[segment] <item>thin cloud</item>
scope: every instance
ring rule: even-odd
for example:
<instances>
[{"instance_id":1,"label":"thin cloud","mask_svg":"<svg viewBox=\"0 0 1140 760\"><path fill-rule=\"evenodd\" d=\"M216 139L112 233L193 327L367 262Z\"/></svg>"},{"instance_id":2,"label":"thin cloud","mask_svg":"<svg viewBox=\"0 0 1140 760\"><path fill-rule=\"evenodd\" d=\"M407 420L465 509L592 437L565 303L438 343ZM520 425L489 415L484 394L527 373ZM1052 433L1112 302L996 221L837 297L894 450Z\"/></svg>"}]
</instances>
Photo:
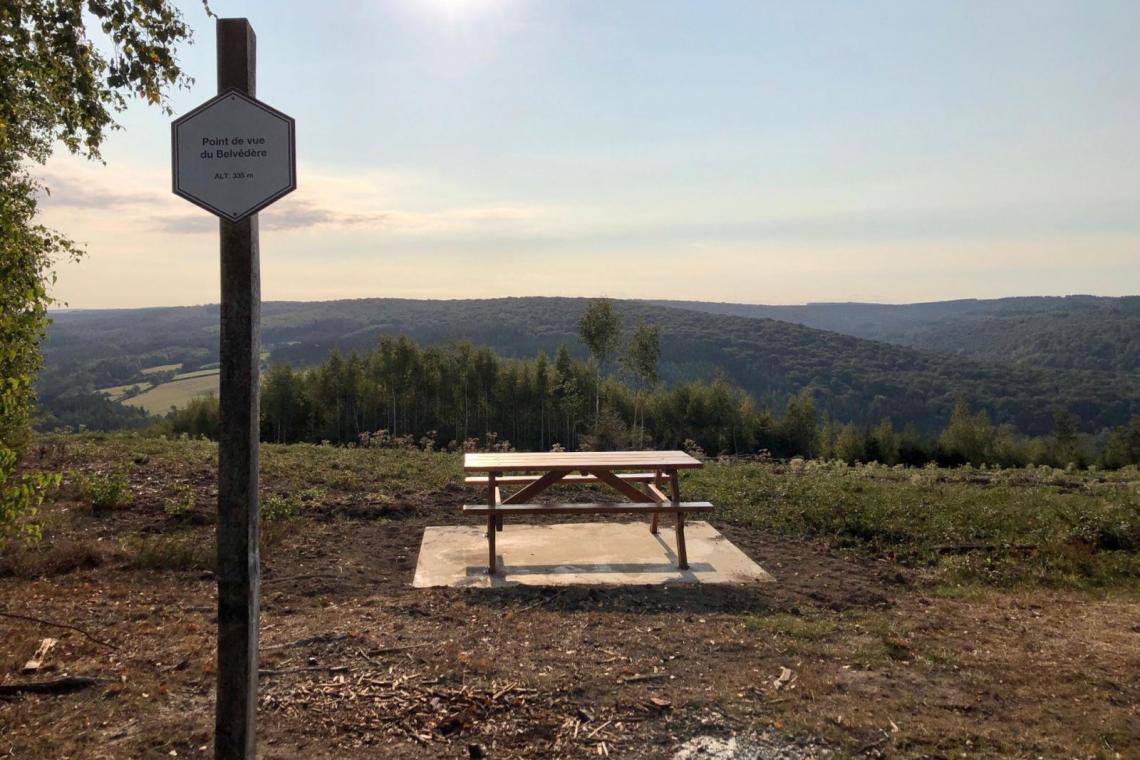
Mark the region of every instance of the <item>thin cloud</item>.
<instances>
[{"instance_id":1,"label":"thin cloud","mask_svg":"<svg viewBox=\"0 0 1140 760\"><path fill-rule=\"evenodd\" d=\"M299 231L320 227L361 228L380 228L416 233L460 232L474 225L516 225L529 222L542 216L541 210L518 207L463 208L430 213L395 211L361 212L347 212L337 211L308 200L292 200L275 205L259 214L261 227L266 230L280 230ZM159 232L179 234L193 234L213 231L211 220L200 212L162 216L152 220L150 228Z\"/></svg>"},{"instance_id":2,"label":"thin cloud","mask_svg":"<svg viewBox=\"0 0 1140 760\"><path fill-rule=\"evenodd\" d=\"M344 227L381 224L390 219L391 215L383 212L369 213L352 213L335 211L306 200L298 200L275 205L259 214L260 227L267 230L302 230L329 225ZM192 234L212 232L215 228L214 220L203 212L163 216L152 220L151 227L154 231L177 234Z\"/></svg>"},{"instance_id":3,"label":"thin cloud","mask_svg":"<svg viewBox=\"0 0 1140 760\"><path fill-rule=\"evenodd\" d=\"M213 217L203 212L195 212L193 213L158 217L151 220L150 229L157 232L180 235L191 234L201 234L216 231L216 222Z\"/></svg>"},{"instance_id":4,"label":"thin cloud","mask_svg":"<svg viewBox=\"0 0 1140 760\"><path fill-rule=\"evenodd\" d=\"M532 235L551 231L549 224L563 216L559 208L510 201L481 205L434 208L441 181L401 172L377 172L341 177L313 172L299 191L260 213L259 218L263 230L298 232L333 229L368 234L399 234L418 238L478 234ZM169 187L161 172L127 165L95 165L67 158L58 160L43 174L44 184L51 188L51 195L44 198L44 211L67 216L72 225L96 228L108 234L129 229L176 236L211 234L217 225L210 213L199 210L165 190Z\"/></svg>"},{"instance_id":5,"label":"thin cloud","mask_svg":"<svg viewBox=\"0 0 1140 760\"><path fill-rule=\"evenodd\" d=\"M324 225L355 226L381 224L391 220L391 215L383 212L365 213L339 212L318 205L309 201L298 201L271 207L260 215L261 223L268 229L296 230Z\"/></svg>"},{"instance_id":6,"label":"thin cloud","mask_svg":"<svg viewBox=\"0 0 1140 760\"><path fill-rule=\"evenodd\" d=\"M99 210L107 210L153 203L156 196L152 193L127 192L112 188L103 183L94 183L53 173L42 178L46 192L41 192L40 199L46 206Z\"/></svg>"}]
</instances>

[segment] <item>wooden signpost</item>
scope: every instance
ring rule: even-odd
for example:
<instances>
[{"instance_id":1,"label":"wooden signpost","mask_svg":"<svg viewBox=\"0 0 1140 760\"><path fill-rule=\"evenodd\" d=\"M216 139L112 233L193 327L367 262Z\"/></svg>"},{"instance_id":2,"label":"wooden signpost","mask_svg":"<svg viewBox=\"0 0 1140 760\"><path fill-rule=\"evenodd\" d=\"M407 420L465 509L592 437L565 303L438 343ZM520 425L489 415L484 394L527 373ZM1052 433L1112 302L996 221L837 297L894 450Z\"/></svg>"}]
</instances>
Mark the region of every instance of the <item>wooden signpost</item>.
<instances>
[{"instance_id":1,"label":"wooden signpost","mask_svg":"<svg viewBox=\"0 0 1140 760\"><path fill-rule=\"evenodd\" d=\"M256 94L256 37L247 19L219 19L216 24L218 96L172 123L173 192L219 216L221 272L220 339L220 420L217 546L218 622L215 758L255 758L259 622L258 477L259 443L260 279L257 211L296 188L294 128L293 119L254 99Z\"/></svg>"}]
</instances>

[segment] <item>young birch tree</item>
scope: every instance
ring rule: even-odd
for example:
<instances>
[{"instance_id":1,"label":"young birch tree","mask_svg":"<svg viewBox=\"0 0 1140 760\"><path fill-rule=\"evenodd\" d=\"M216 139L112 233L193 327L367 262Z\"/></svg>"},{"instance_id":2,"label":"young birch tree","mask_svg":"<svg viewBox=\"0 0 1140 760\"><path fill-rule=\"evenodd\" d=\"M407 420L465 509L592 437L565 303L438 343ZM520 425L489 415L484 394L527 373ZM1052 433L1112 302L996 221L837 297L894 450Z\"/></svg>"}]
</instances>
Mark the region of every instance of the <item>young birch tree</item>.
<instances>
[{"instance_id":1,"label":"young birch tree","mask_svg":"<svg viewBox=\"0 0 1140 760\"><path fill-rule=\"evenodd\" d=\"M639 380L639 387L635 390L634 405L634 426L638 448L644 447L645 407L644 391L652 391L658 382L658 368L661 352L661 330L659 326L639 321L635 327L628 346L625 361L627 368ZM637 420L640 408L640 426Z\"/></svg>"},{"instance_id":2,"label":"young birch tree","mask_svg":"<svg viewBox=\"0 0 1140 760\"><path fill-rule=\"evenodd\" d=\"M610 301L603 299L595 299L589 303L578 324L579 337L589 350L593 360L595 376L595 426L600 421L600 393L602 372L607 361L617 347L620 329L620 321Z\"/></svg>"}]
</instances>

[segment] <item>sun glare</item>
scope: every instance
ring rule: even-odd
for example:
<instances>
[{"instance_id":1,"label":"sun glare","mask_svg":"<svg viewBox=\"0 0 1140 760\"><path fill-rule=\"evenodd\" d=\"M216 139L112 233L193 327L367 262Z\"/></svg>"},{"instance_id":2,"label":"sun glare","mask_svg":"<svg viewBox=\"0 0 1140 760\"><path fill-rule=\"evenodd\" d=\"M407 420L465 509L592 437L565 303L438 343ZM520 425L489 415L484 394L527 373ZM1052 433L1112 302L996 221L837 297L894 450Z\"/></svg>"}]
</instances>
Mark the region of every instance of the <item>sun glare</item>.
<instances>
[{"instance_id":1,"label":"sun glare","mask_svg":"<svg viewBox=\"0 0 1140 760\"><path fill-rule=\"evenodd\" d=\"M448 23L457 23L487 11L498 4L497 0L419 0L418 4L425 6Z\"/></svg>"}]
</instances>

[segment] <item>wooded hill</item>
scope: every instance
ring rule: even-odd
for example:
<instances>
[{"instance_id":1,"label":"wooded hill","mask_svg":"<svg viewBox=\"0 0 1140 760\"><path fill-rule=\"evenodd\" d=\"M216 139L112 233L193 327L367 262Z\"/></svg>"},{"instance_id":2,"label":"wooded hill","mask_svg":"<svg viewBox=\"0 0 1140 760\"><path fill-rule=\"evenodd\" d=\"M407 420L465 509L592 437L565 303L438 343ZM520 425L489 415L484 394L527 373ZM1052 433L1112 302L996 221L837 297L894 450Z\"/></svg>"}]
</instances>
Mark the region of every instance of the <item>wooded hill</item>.
<instances>
[{"instance_id":1,"label":"wooded hill","mask_svg":"<svg viewBox=\"0 0 1140 760\"><path fill-rule=\"evenodd\" d=\"M779 306L688 301L653 301L660 305L726 315L777 319L858 337L993 362L1057 368L1077 368L1116 371L1140 371L1140 296L1113 298L1079 295L1063 297L1028 297L987 300L972 299L901 305L850 303L818 303L790 306Z\"/></svg>"},{"instance_id":2,"label":"wooded hill","mask_svg":"<svg viewBox=\"0 0 1140 760\"><path fill-rule=\"evenodd\" d=\"M957 397L964 396L975 409L986 409L995 423L1008 423L1029 434L1045 434L1051 429L1051 410L1058 405L1077 415L1087 431L1118 426L1140 411L1140 380L1135 373L1094 369L1065 369L985 362L852 337L773 319L707 313L634 301L614 301L626 332L640 319L662 326L661 378L667 383L723 376L752 395L759 404L782 409L788 398L805 388L813 389L819 408L839 420L870 425L889 415L899 426L912 421L928 433L942 429ZM263 305L263 342L272 363L303 367L321 363L333 348L349 351L372 348L381 335L406 335L423 345L459 339L488 346L504 357L532 358L541 350L552 356L562 344L579 358L587 354L576 337L576 324L587 303L585 298L509 298L505 299L437 301L394 299L367 299L324 302L270 302ZM45 346L46 364L40 385L41 397L48 408L57 399L111 385L129 383L143 367L184 361L183 370L217 360L217 309L216 305L128 310L70 311L57 313Z\"/></svg>"}]
</instances>

